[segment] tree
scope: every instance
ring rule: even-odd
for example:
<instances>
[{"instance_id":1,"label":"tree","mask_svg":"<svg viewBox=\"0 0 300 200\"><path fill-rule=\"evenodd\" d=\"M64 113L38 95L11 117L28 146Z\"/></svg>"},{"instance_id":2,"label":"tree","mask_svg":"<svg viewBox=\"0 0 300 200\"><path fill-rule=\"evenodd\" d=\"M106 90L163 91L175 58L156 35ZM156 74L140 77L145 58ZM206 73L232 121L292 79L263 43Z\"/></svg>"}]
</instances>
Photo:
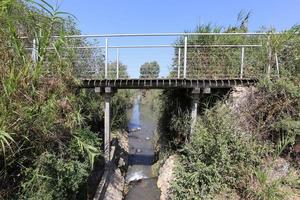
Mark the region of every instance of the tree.
<instances>
[{"instance_id":1,"label":"tree","mask_svg":"<svg viewBox=\"0 0 300 200\"><path fill-rule=\"evenodd\" d=\"M117 63L116 61L111 63L110 63L108 67L109 77L112 78L116 78L117 74ZM119 65L119 78L128 78L127 65L124 64L120 62Z\"/></svg>"},{"instance_id":2,"label":"tree","mask_svg":"<svg viewBox=\"0 0 300 200\"><path fill-rule=\"evenodd\" d=\"M158 61L153 61L151 62L147 62L142 65L141 64L140 71L140 78L158 78L159 76L160 71L160 67L158 63L156 62Z\"/></svg>"}]
</instances>

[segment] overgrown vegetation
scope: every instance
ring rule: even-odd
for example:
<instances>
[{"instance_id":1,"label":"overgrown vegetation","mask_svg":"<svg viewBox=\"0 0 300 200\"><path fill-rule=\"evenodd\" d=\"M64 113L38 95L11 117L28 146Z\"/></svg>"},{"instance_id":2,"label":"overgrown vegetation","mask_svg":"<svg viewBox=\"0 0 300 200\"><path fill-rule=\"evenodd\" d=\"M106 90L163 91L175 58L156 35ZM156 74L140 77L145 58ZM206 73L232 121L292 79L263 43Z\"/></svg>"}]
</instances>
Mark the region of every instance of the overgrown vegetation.
<instances>
[{"instance_id":1,"label":"overgrown vegetation","mask_svg":"<svg viewBox=\"0 0 300 200\"><path fill-rule=\"evenodd\" d=\"M299 79L299 36L294 34L300 29L297 25L281 35L270 34L276 30L271 30L269 37L245 37L191 36L189 44L201 44L205 45L218 44L255 44L260 42L263 46L261 51L252 50L247 52L244 77L257 77L259 81L252 93L239 107L234 107L223 100L228 98L227 90L215 95L201 96L198 121L192 135L190 135L190 109L191 105L190 92L185 90L164 91L161 97L162 102L161 127L165 141L165 148L176 152L182 157L177 164L176 176L172 188L172 199L293 199L299 197L299 137L300 109L299 104L300 100ZM196 48L188 51L188 56L192 57L189 63L188 77L200 78L205 74L205 78L236 77L241 73L235 66L239 66L238 59L234 59L239 53L237 52L211 48ZM239 26L225 28L206 25L197 27L195 32L247 32L247 25L250 14L244 14L239 17ZM275 55L279 56L280 78L278 78L278 74ZM177 68L169 76L177 76ZM183 37L175 43L183 44ZM266 57L271 49L271 57ZM265 76L269 70L271 76ZM215 90L211 94L217 94ZM175 56L174 61L178 62Z\"/></svg>"},{"instance_id":2,"label":"overgrown vegetation","mask_svg":"<svg viewBox=\"0 0 300 200\"><path fill-rule=\"evenodd\" d=\"M299 151L296 149L299 144L299 126L300 118L299 114L300 110L299 103L299 86L292 81L283 78L276 81L261 81L258 86L253 98L248 99L239 112L233 112L230 106L221 101L212 108L207 109L198 121L195 130L192 134L190 142L186 144L181 152L181 160L178 166L177 172L177 177L173 186L174 195L174 199L218 199L218 195L223 196L229 195L236 196L236 199L292 199L299 195L299 176L291 178L290 173L299 173Z\"/></svg>"},{"instance_id":3,"label":"overgrown vegetation","mask_svg":"<svg viewBox=\"0 0 300 200\"><path fill-rule=\"evenodd\" d=\"M235 120L229 108L220 103L212 109L206 111L199 121L192 135L190 143L186 145L182 154L182 162L179 166L177 173L180 174L174 185L175 199L213 199L214 194L221 191L226 188L242 190L248 187L247 184L250 180L251 171L259 165L261 156L265 155L266 152L264 146L260 144L252 138L245 139L237 130L235 126Z\"/></svg>"},{"instance_id":4,"label":"overgrown vegetation","mask_svg":"<svg viewBox=\"0 0 300 200\"><path fill-rule=\"evenodd\" d=\"M267 79L261 81L257 86L257 90L254 94L255 98L248 101L244 108L240 109L243 115L252 129L256 131L253 133L263 140L268 140L275 144L275 156L279 156L283 154L289 154L289 156L294 156L292 147L295 143L296 138L300 130L300 86L295 82L283 76L282 78L275 81L271 81Z\"/></svg>"},{"instance_id":5,"label":"overgrown vegetation","mask_svg":"<svg viewBox=\"0 0 300 200\"><path fill-rule=\"evenodd\" d=\"M71 199L86 198L85 192L79 193L85 186L96 159L101 160L101 124L103 120L102 107L102 98L90 91L77 90L78 81L75 76L86 71L79 62L82 55L78 55L74 50L64 48L70 43L63 35L79 33L70 15L59 10L45 1L38 1L28 0L24 1L10 0L5 0L0 2L0 68L1 72L0 79L0 112L0 199ZM115 96L113 100L113 111L116 118L113 122L114 127L124 124L126 120L126 115L124 111L130 102L127 97L128 93L124 92ZM32 60L31 49L35 37L37 46L36 58ZM84 56L93 57L94 51L87 51ZM85 40L76 40L71 43L85 44ZM60 36L54 40L52 35Z\"/></svg>"}]
</instances>

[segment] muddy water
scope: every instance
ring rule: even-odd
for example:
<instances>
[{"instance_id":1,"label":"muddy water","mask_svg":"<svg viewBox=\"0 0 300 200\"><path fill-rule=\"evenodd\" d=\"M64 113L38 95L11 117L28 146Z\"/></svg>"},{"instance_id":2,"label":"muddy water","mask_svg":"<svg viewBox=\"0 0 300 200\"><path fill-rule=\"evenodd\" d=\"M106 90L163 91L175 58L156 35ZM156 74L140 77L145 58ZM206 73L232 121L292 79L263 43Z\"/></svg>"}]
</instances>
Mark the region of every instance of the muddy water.
<instances>
[{"instance_id":1,"label":"muddy water","mask_svg":"<svg viewBox=\"0 0 300 200\"><path fill-rule=\"evenodd\" d=\"M128 125L129 130L129 166L128 171L126 176L126 180L129 185L129 190L126 196L125 195L125 200L158 200L160 195L160 191L157 187L157 177L154 177L151 167L154 161L154 134L157 127L157 123L156 118L151 110L147 105L140 104L141 98L140 94L135 100L134 106L131 112L130 121Z\"/></svg>"}]
</instances>

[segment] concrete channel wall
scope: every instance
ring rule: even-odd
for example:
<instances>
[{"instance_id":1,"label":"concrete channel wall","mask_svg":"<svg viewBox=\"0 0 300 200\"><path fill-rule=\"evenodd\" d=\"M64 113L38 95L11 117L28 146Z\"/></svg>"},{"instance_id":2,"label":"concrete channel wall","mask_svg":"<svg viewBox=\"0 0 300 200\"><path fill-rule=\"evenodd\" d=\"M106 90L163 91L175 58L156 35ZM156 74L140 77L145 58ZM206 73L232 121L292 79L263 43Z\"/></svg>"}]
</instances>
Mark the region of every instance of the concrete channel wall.
<instances>
[{"instance_id":1,"label":"concrete channel wall","mask_svg":"<svg viewBox=\"0 0 300 200\"><path fill-rule=\"evenodd\" d=\"M125 148L124 150L124 145L127 141L124 138L120 139L125 141L119 141L115 140L112 145L110 154L111 158L109 163L105 168L102 178L97 187L93 200L122 200L123 198L123 191L125 183L125 179L122 173L120 168L125 167L126 169L127 163L127 159L123 157L125 153L126 155L127 153Z\"/></svg>"}]
</instances>

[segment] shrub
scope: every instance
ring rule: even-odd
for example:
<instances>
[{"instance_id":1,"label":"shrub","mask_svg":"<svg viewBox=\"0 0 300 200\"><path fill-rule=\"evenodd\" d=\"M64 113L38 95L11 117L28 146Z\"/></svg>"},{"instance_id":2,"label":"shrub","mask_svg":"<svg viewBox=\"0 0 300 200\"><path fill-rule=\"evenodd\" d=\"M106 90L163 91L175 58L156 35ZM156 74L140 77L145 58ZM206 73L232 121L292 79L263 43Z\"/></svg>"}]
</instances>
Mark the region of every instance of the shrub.
<instances>
[{"instance_id":1,"label":"shrub","mask_svg":"<svg viewBox=\"0 0 300 200\"><path fill-rule=\"evenodd\" d=\"M22 185L22 193L21 198L26 199L73 199L76 195L77 191L82 183L82 180L87 178L89 174L89 162L82 162L78 160L66 159L60 157L53 154L48 153L44 153L37 159L32 167L26 169L26 178Z\"/></svg>"},{"instance_id":2,"label":"shrub","mask_svg":"<svg viewBox=\"0 0 300 200\"><path fill-rule=\"evenodd\" d=\"M261 80L257 87L257 91L254 95L254 98L249 100L248 104L244 108L246 109L240 114L246 116L248 123L252 124L252 129L258 138L266 141L267 140L273 142L276 147L276 153L275 157L282 154L286 150L294 144L297 134L299 134L300 124L300 118L299 114L300 110L300 88L295 81L285 78L271 81L267 79Z\"/></svg>"},{"instance_id":3,"label":"shrub","mask_svg":"<svg viewBox=\"0 0 300 200\"><path fill-rule=\"evenodd\" d=\"M190 142L186 146L182 154L181 161L177 170L175 182L173 186L174 195L174 199L208 199L213 197L213 195L219 192L224 188L229 188L233 190L240 190L247 186L247 178L251 175L254 168L260 164L260 160L265 152L265 147L249 136L247 140L236 129L233 116L231 115L228 107L219 103L213 108L206 111L204 115L197 123L195 130L192 134Z\"/></svg>"}]
</instances>

